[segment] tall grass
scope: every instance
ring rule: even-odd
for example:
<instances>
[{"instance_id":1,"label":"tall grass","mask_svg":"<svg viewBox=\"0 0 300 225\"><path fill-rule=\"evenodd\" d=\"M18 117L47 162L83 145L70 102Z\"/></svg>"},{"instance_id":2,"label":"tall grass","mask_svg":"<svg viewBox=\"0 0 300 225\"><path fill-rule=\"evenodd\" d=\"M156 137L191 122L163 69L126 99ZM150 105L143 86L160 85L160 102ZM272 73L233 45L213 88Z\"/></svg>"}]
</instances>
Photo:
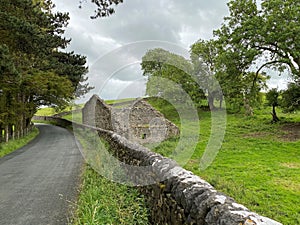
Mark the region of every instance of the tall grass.
<instances>
[{"instance_id":1,"label":"tall grass","mask_svg":"<svg viewBox=\"0 0 300 225\"><path fill-rule=\"evenodd\" d=\"M145 206L144 197L140 195L136 189L110 181L96 173L91 167L87 166L86 167L83 174L81 191L79 197L77 204L77 208L75 220L72 224L77 225L83 225L87 224L94 225L98 224L127 225L129 224L144 225L148 224L148 212Z\"/></svg>"},{"instance_id":2,"label":"tall grass","mask_svg":"<svg viewBox=\"0 0 300 225\"><path fill-rule=\"evenodd\" d=\"M135 188L110 181L113 179L115 180L118 175L122 175L122 171L120 171L118 164L116 166L111 160L111 156L107 150L110 147L108 142L98 136L97 132L87 130L79 128L74 130L73 129L81 146L81 150L87 163L86 167L82 175L82 185L81 190L77 204L77 210L74 225L93 224L142 224L140 225L148 224L148 211L146 206L144 197Z\"/></svg>"}]
</instances>

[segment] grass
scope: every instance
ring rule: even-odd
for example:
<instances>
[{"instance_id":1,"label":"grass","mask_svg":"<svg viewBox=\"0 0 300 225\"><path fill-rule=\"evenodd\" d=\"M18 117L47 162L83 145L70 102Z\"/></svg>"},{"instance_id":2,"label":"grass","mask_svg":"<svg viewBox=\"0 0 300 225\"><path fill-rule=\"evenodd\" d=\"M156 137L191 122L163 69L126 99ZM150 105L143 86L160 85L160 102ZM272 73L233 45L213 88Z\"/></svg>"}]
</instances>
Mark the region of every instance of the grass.
<instances>
[{"instance_id":1,"label":"grass","mask_svg":"<svg viewBox=\"0 0 300 225\"><path fill-rule=\"evenodd\" d=\"M37 112L34 114L37 116L52 116L59 113L72 111L72 110L76 109L81 108L85 105L81 104L78 104L80 105L71 105L62 110L58 111L55 108L51 107L47 107L39 108Z\"/></svg>"},{"instance_id":2,"label":"grass","mask_svg":"<svg viewBox=\"0 0 300 225\"><path fill-rule=\"evenodd\" d=\"M92 224L90 225L99 224L121 224L119 225L136 224L141 225L148 224L148 213L145 207L144 198L140 195L136 189L110 181L96 173L91 167L87 165L82 178L83 180L81 190L77 204L76 218L73 224L75 225Z\"/></svg>"},{"instance_id":3,"label":"grass","mask_svg":"<svg viewBox=\"0 0 300 225\"><path fill-rule=\"evenodd\" d=\"M71 112L68 114L61 117L63 118L72 121L80 123L82 123L82 113L80 112L72 113L72 110L76 109L81 108L85 105L81 104L80 105L72 106L70 106L63 110L58 112L58 111L55 110L55 108L49 107L42 108L38 109L38 110L35 115L38 116L52 116L58 113L65 112Z\"/></svg>"},{"instance_id":4,"label":"grass","mask_svg":"<svg viewBox=\"0 0 300 225\"><path fill-rule=\"evenodd\" d=\"M65 119L79 123L82 123L82 112L78 112L74 113L71 113L62 117L64 119Z\"/></svg>"},{"instance_id":5,"label":"grass","mask_svg":"<svg viewBox=\"0 0 300 225\"><path fill-rule=\"evenodd\" d=\"M111 104L122 103L124 102L136 100L136 98L128 98L124 99L112 100L105 100L106 105L107 104Z\"/></svg>"},{"instance_id":6,"label":"grass","mask_svg":"<svg viewBox=\"0 0 300 225\"><path fill-rule=\"evenodd\" d=\"M51 116L55 114L56 114L56 112L54 108L48 107L44 107L46 108L42 108L38 109L38 110L35 115L38 116Z\"/></svg>"},{"instance_id":7,"label":"grass","mask_svg":"<svg viewBox=\"0 0 300 225\"><path fill-rule=\"evenodd\" d=\"M218 190L232 197L238 202L244 205L253 211L276 220L286 225L291 225L300 224L300 141L290 141L282 137L287 137L294 134L282 130L283 126L300 122L300 113L292 114L277 113L282 121L277 124L270 123L271 117L269 108L256 110L255 116L249 118L239 114L228 114L227 119L226 134L221 148L212 164L205 170L200 170L200 160L203 154L211 133L211 117L210 112L199 111L200 123L200 139L192 155L186 164L182 165L187 169L200 176L209 182ZM180 164L182 163L173 150L177 146L179 139L173 138L162 143L153 149L161 154L174 159ZM176 124L179 119L170 105L157 103L150 102L163 113ZM191 120L190 124L184 124L193 132L193 123Z\"/></svg>"},{"instance_id":8,"label":"grass","mask_svg":"<svg viewBox=\"0 0 300 225\"><path fill-rule=\"evenodd\" d=\"M34 128L32 132L31 132L26 136L22 138L15 140L10 140L9 142L5 143L0 143L0 158L22 147L29 143L32 140L39 134L39 132L37 128Z\"/></svg>"}]
</instances>

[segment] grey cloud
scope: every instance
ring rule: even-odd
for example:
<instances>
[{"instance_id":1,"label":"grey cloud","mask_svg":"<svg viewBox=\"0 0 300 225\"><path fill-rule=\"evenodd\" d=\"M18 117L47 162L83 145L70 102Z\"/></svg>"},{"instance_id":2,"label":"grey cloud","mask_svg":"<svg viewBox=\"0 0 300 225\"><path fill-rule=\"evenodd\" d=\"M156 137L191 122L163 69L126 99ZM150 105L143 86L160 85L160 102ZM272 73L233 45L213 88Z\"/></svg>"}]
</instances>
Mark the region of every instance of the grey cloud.
<instances>
[{"instance_id":1,"label":"grey cloud","mask_svg":"<svg viewBox=\"0 0 300 225\"><path fill-rule=\"evenodd\" d=\"M69 50L73 50L77 53L87 55L90 68L89 78L89 82L100 90L102 85L111 80L110 86L103 95L107 98L117 91L116 87L121 84L125 87L130 82L141 76L142 72L138 66L128 66L134 64L139 64L142 56L150 49L160 47L164 48L175 53L183 55L187 58L189 55L186 50L179 50L177 45L187 48L200 38L210 38L212 34L212 30L219 26L223 18L227 12L225 0L190 0L186 1L178 0L126 0L121 4L116 7L116 13L110 17L91 20L90 17L93 13L95 6L88 0L83 5L82 9L78 8L79 2L72 0L52 0L56 3L58 11L69 11L71 16L70 24L66 32L66 37L73 37ZM174 46L167 44L165 45L160 42L149 42L145 44L144 40L156 40L168 42L175 44ZM126 92L133 94L133 87L129 88L125 88L122 95ZM144 81L134 86L145 90ZM136 43L126 47L127 43L141 42L140 44ZM126 46L122 51L118 50L119 46Z\"/></svg>"}]
</instances>

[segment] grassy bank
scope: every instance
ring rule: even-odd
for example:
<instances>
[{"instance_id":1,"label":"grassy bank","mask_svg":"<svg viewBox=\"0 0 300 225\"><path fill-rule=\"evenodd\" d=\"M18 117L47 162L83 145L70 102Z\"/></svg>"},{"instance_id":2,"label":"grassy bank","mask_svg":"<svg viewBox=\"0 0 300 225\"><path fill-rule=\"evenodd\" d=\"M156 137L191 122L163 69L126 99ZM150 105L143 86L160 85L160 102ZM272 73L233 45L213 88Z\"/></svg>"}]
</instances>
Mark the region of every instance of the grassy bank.
<instances>
[{"instance_id":1,"label":"grassy bank","mask_svg":"<svg viewBox=\"0 0 300 225\"><path fill-rule=\"evenodd\" d=\"M39 134L39 132L37 128L34 128L28 135L22 138L15 140L11 140L7 143L0 143L0 158L22 147L29 143L32 140Z\"/></svg>"},{"instance_id":2,"label":"grassy bank","mask_svg":"<svg viewBox=\"0 0 300 225\"><path fill-rule=\"evenodd\" d=\"M288 114L279 113L281 121L276 124L271 124L270 108L264 109L256 110L256 115L252 117L246 117L240 114L227 114L227 121L226 132L223 144L217 156L211 165L206 170L201 171L199 166L202 155L209 139L211 126L210 112L199 111L200 125L200 140L191 158L184 167L205 179L209 182L219 191L223 192L232 197L238 202L252 210L281 222L286 225L291 225L300 224L300 138L299 134L300 122L300 113ZM172 153L178 142L178 139L172 139L162 143L153 150L171 158L177 158ZM157 108L165 114L170 119L177 123L179 119L172 108L165 103L160 103L156 101L151 103ZM192 131L193 121L189 125Z\"/></svg>"},{"instance_id":3,"label":"grassy bank","mask_svg":"<svg viewBox=\"0 0 300 225\"><path fill-rule=\"evenodd\" d=\"M81 190L77 204L76 218L73 224L75 225L92 224L118 224L122 225L135 224L141 225L148 224L148 213L145 207L144 198L140 195L136 189L110 181L101 176L88 166L87 165L82 177L82 185Z\"/></svg>"}]
</instances>

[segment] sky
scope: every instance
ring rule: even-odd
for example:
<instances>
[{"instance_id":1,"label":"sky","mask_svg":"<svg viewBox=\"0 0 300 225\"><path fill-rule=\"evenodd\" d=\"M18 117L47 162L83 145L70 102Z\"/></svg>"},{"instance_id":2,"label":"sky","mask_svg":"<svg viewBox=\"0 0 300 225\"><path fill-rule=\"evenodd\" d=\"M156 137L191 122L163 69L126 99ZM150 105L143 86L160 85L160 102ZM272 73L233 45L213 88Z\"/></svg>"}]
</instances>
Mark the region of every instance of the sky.
<instances>
[{"instance_id":1,"label":"sky","mask_svg":"<svg viewBox=\"0 0 300 225\"><path fill-rule=\"evenodd\" d=\"M73 38L67 50L80 54L86 55L89 69L88 75L90 84L95 87L93 91L85 97L84 101L90 97L94 93L105 99L113 99L133 97L140 97L145 95L145 89L146 79L142 74L140 64L142 56L149 50L155 48L160 47L188 58L189 56L189 47L199 39L207 39L212 38L212 31L220 27L224 17L228 15L227 0L153 0L149 1L143 0L127 0L115 7L115 13L109 17L92 20L90 16L94 15L95 6L89 0L83 1L82 8L79 8L79 0L53 0L56 6L57 11L70 13L70 20L64 36ZM272 87L283 87L286 83L286 77L279 77L275 74L273 79L268 83Z\"/></svg>"}]
</instances>

